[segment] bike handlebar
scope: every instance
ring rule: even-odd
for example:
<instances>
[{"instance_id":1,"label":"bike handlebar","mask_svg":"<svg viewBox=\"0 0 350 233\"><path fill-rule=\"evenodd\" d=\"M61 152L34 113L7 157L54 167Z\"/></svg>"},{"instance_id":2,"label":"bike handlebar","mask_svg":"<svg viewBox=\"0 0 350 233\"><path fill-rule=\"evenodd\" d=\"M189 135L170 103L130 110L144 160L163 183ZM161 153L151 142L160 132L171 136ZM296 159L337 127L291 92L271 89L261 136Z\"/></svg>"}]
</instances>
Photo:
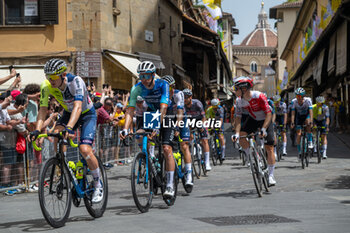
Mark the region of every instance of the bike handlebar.
<instances>
[{"instance_id":1,"label":"bike handlebar","mask_svg":"<svg viewBox=\"0 0 350 233\"><path fill-rule=\"evenodd\" d=\"M52 137L63 138L63 133L61 132L57 133L40 134L38 135L37 139L49 137ZM33 142L32 140L32 144L35 150L37 151L41 151L42 149L42 148L37 146L36 141L35 139ZM78 144L76 144L72 141L74 140L68 139L70 146L74 148L78 147Z\"/></svg>"}]
</instances>

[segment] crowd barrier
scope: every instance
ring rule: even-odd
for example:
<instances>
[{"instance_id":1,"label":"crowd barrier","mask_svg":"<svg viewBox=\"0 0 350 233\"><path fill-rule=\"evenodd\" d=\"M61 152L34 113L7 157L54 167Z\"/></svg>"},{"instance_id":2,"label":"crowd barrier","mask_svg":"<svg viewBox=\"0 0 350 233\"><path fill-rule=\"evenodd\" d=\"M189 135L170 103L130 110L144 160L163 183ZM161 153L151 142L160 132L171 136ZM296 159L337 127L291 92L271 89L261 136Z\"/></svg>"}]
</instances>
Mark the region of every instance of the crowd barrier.
<instances>
[{"instance_id":1,"label":"crowd barrier","mask_svg":"<svg viewBox=\"0 0 350 233\"><path fill-rule=\"evenodd\" d=\"M14 189L24 191L32 190L33 185L37 184L41 167L47 160L55 155L53 139L49 138L42 138L41 140L37 140L37 144L42 148L42 151L38 152L33 149L32 144L26 141L26 152L23 154L18 154L13 143L7 143L7 141L0 141L0 192ZM118 164L120 165L130 163L134 155L140 149L135 141L136 140L130 140L128 145L124 145L119 138L119 128L109 124L100 124L97 128L93 148L94 154L100 157L104 164ZM72 161L77 162L79 159L79 149L68 146L67 147L66 157L67 161ZM80 133L78 130L74 142L77 143Z\"/></svg>"}]
</instances>

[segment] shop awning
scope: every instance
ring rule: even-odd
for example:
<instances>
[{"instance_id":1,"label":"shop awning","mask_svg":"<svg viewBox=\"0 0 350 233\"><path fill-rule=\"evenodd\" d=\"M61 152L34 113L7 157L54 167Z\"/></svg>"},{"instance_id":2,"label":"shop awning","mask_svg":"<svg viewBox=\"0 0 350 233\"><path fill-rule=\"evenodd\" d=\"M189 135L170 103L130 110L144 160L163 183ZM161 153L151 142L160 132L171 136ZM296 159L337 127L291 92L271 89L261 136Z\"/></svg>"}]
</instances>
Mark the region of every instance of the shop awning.
<instances>
[{"instance_id":1,"label":"shop awning","mask_svg":"<svg viewBox=\"0 0 350 233\"><path fill-rule=\"evenodd\" d=\"M45 75L43 69L43 65L30 65L24 66L26 65L23 65L19 66L14 66L14 69L15 67L17 73L20 73L21 77L21 88L23 89L26 85L31 83L35 83L40 85L45 79ZM9 75L9 71L8 66L0 66L0 77L5 77ZM0 86L0 90L6 90L13 82L15 78L13 78L1 85Z\"/></svg>"},{"instance_id":2,"label":"shop awning","mask_svg":"<svg viewBox=\"0 0 350 233\"><path fill-rule=\"evenodd\" d=\"M108 59L122 69L129 72L136 78L138 78L137 68L140 63L141 63L137 58L137 57L132 55L132 54L129 55L125 54L119 54L107 52L105 53L107 58L111 58L114 60Z\"/></svg>"},{"instance_id":3,"label":"shop awning","mask_svg":"<svg viewBox=\"0 0 350 233\"><path fill-rule=\"evenodd\" d=\"M126 53L118 52L112 52L106 51L105 53L104 51L104 56L108 59L113 63L123 70L129 72L133 77L138 78L137 68L138 66L141 62L142 61L138 60L138 56L136 55ZM156 78L161 78L157 75L156 73Z\"/></svg>"},{"instance_id":4,"label":"shop awning","mask_svg":"<svg viewBox=\"0 0 350 233\"><path fill-rule=\"evenodd\" d=\"M141 52L137 52L135 53L139 55L139 59L142 63L142 61L150 61L154 63L154 64L157 68L158 69L165 69L165 65L164 65L160 56L152 54Z\"/></svg>"}]
</instances>

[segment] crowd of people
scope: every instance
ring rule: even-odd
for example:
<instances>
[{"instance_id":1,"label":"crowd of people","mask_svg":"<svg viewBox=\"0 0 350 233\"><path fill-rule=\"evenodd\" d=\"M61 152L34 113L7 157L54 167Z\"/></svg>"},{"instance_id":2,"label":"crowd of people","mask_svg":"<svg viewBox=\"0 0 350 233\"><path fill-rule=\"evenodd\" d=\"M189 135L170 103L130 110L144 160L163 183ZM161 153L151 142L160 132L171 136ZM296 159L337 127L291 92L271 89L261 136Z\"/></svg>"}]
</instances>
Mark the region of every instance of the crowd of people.
<instances>
[{"instance_id":1,"label":"crowd of people","mask_svg":"<svg viewBox=\"0 0 350 233\"><path fill-rule=\"evenodd\" d=\"M37 127L38 118L40 107L42 103L41 96L41 85L32 83L22 87L21 82L21 75L17 73L15 68L10 67L10 75L0 79L0 85L13 79L12 83L7 90L3 91L0 95L0 189L7 189L4 193L8 195L25 191L24 185L26 175L29 180L35 182L30 186L28 191L33 192L38 190L36 181L43 161L49 158L50 154L54 151L53 140L50 138L37 140L38 146L43 147L43 151L35 151L27 140L30 133L35 131ZM103 84L102 88L102 92L97 92L95 86L91 81L90 85L86 84L90 99L93 105L96 110L97 122L96 126L103 124L107 124L111 127L116 130L124 125L125 120L124 113L129 93L113 90L109 84ZM47 108L41 128L40 133L52 132L56 126L59 119L63 116L64 108L54 96L50 95L47 100ZM113 150L113 155L118 161L118 154ZM26 165L28 168L28 173L24 175L25 171ZM15 186L20 188L14 189L8 189ZM101 131L106 130L103 127Z\"/></svg>"}]
</instances>

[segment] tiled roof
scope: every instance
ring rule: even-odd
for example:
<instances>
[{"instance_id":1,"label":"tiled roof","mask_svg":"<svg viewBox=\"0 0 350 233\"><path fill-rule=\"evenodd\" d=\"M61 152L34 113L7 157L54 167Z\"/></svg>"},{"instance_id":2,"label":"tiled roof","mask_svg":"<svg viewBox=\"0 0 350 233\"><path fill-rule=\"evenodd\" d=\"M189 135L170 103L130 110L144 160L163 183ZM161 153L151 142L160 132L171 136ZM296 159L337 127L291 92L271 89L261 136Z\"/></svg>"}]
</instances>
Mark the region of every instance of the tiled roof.
<instances>
[{"instance_id":1,"label":"tiled roof","mask_svg":"<svg viewBox=\"0 0 350 233\"><path fill-rule=\"evenodd\" d=\"M282 8L292 8L301 7L303 2L303 0L297 0L299 1L291 2L286 2L276 6L272 7L273 8L277 9Z\"/></svg>"},{"instance_id":2,"label":"tiled roof","mask_svg":"<svg viewBox=\"0 0 350 233\"><path fill-rule=\"evenodd\" d=\"M277 45L277 36L275 32L272 30L267 28L265 29L256 29L252 32L242 41L241 46L245 46L264 47L276 47Z\"/></svg>"}]
</instances>

